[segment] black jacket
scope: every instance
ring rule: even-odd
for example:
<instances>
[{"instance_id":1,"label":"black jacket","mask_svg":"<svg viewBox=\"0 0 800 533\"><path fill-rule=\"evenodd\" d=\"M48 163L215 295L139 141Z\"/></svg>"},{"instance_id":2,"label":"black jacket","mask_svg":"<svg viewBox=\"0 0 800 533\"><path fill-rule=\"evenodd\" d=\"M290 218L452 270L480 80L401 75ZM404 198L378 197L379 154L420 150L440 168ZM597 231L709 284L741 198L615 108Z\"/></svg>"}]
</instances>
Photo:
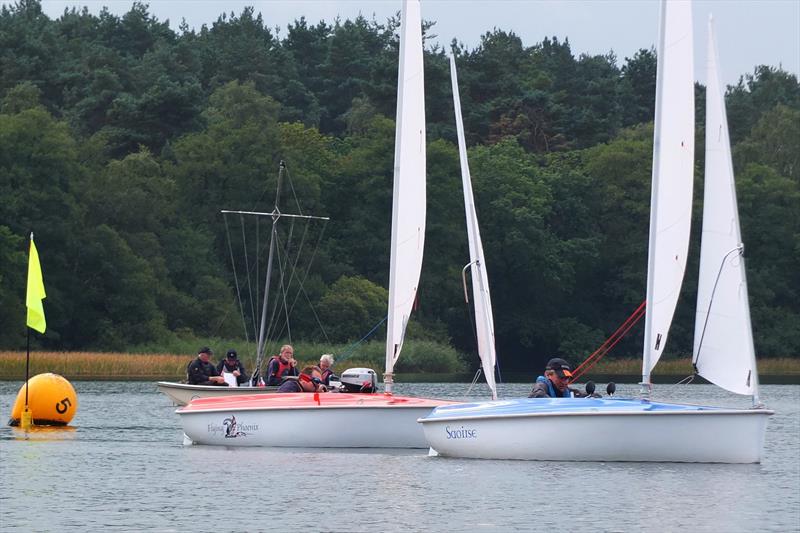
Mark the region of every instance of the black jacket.
<instances>
[{"instance_id":1,"label":"black jacket","mask_svg":"<svg viewBox=\"0 0 800 533\"><path fill-rule=\"evenodd\" d=\"M219 384L209 381L209 377L219 375L219 373L213 364L204 362L198 357L192 361L187 368L187 378L189 384L200 385L219 385Z\"/></svg>"},{"instance_id":2,"label":"black jacket","mask_svg":"<svg viewBox=\"0 0 800 533\"><path fill-rule=\"evenodd\" d=\"M241 385L247 382L249 378L248 374L247 374L243 365L239 359L235 359L233 365L229 364L229 360L225 358L217 364L216 368L218 375L222 374L223 370L227 372L232 372L237 370L241 373L237 378L237 384Z\"/></svg>"}]
</instances>

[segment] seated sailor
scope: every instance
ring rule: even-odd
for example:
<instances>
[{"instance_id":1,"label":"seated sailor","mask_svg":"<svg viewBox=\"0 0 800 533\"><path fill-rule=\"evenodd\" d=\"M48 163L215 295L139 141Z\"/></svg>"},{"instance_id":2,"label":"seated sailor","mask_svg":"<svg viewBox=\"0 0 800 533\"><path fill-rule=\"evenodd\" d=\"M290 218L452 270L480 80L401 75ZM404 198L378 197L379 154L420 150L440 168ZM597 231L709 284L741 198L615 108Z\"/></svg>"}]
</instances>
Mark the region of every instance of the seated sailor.
<instances>
[{"instance_id":1,"label":"seated sailor","mask_svg":"<svg viewBox=\"0 0 800 533\"><path fill-rule=\"evenodd\" d=\"M235 349L229 349L226 354L225 358L219 362L216 368L218 373L222 376L223 372L233 374L237 385L240 386L248 381L249 378L245 370L243 363L238 359L238 355Z\"/></svg>"},{"instance_id":2,"label":"seated sailor","mask_svg":"<svg viewBox=\"0 0 800 533\"><path fill-rule=\"evenodd\" d=\"M199 351L197 357L187 366L187 380L189 384L198 385L210 385L227 386L227 384L222 376L220 376L215 366L210 362L210 358L213 353L210 347L202 347Z\"/></svg>"},{"instance_id":3,"label":"seated sailor","mask_svg":"<svg viewBox=\"0 0 800 533\"><path fill-rule=\"evenodd\" d=\"M277 392L281 393L286 392L327 392L327 389L321 382L319 370L315 367L311 366L305 366L302 370L297 378L289 377L282 383Z\"/></svg>"},{"instance_id":4,"label":"seated sailor","mask_svg":"<svg viewBox=\"0 0 800 533\"><path fill-rule=\"evenodd\" d=\"M334 358L332 354L323 354L320 358L319 367L321 374L321 380L326 386L330 386L330 381L332 376L337 379L333 371Z\"/></svg>"},{"instance_id":5,"label":"seated sailor","mask_svg":"<svg viewBox=\"0 0 800 533\"><path fill-rule=\"evenodd\" d=\"M298 376L297 363L293 356L294 352L292 346L287 344L282 346L279 354L272 357L269 362L267 369L267 385L273 386L278 385L288 376Z\"/></svg>"},{"instance_id":6,"label":"seated sailor","mask_svg":"<svg viewBox=\"0 0 800 533\"><path fill-rule=\"evenodd\" d=\"M561 397L573 397L581 394L574 390L569 388L568 385L572 376L571 368L568 362L560 358L552 358L546 365L544 376L538 376L528 397L530 398Z\"/></svg>"}]
</instances>

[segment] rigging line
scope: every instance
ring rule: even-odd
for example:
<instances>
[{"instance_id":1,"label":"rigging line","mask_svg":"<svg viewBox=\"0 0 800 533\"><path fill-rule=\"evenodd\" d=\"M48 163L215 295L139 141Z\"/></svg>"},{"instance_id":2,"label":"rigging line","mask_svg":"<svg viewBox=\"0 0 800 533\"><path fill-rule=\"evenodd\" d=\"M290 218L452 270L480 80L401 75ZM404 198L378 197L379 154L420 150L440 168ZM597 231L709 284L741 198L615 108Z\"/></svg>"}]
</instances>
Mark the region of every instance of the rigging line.
<instances>
[{"instance_id":1,"label":"rigging line","mask_svg":"<svg viewBox=\"0 0 800 533\"><path fill-rule=\"evenodd\" d=\"M264 326L262 338L265 340L261 347L262 354L258 355L262 358L265 354L264 350L266 342L270 337L273 327L276 307L278 303L278 298L275 298L269 322L265 324L267 309L262 309L261 321ZM270 246L270 251L274 250L272 247L274 241L279 241L280 237L273 219L273 224L271 229ZM274 249L276 254L280 257L281 251L280 245L276 245ZM265 286L265 291L269 291L269 286ZM270 273L270 282L271 280L272 274ZM278 262L280 262L280 258L278 256ZM265 298L267 293L269 292L265 292Z\"/></svg>"},{"instance_id":2,"label":"rigging line","mask_svg":"<svg viewBox=\"0 0 800 533\"><path fill-rule=\"evenodd\" d=\"M285 283L284 298L284 307L286 314L286 328L291 336L290 330L289 317L292 313L301 294L304 295L321 331L327 342L331 342L328 337L314 308L310 298L304 288L304 283L310 271L311 265L319 247L319 243L322 237L322 231L319 237L317 243L302 279L297 274L298 269L297 265L300 259L301 253L304 248L310 225L308 222L304 227L302 237L290 269L288 282ZM298 288L290 307L286 299L292 284L297 279ZM289 244L285 248L286 262L287 268L289 264ZM292 220L292 233L293 235L294 220ZM326 220L322 230L328 224Z\"/></svg>"},{"instance_id":3,"label":"rigging line","mask_svg":"<svg viewBox=\"0 0 800 533\"><path fill-rule=\"evenodd\" d=\"M284 271L284 266L285 262L281 257L281 253L288 253L286 248L280 244L280 236L276 231L275 238L277 242L276 251L278 255L278 259L277 261L280 274L279 281L277 287L283 289ZM273 306L270 316L269 326L267 330L267 338L271 335L275 338L275 334L277 330L278 320L277 322L278 308L281 299L276 297ZM287 328L283 327L280 331L283 331ZM291 338L288 339L291 343Z\"/></svg>"},{"instance_id":4,"label":"rigging line","mask_svg":"<svg viewBox=\"0 0 800 533\"><path fill-rule=\"evenodd\" d=\"M583 366L587 364L592 359L608 349L608 347L617 337L622 336L629 331L630 327L640 320L642 315L646 309L646 303L644 300L637 308L601 345L587 360L576 368L576 372L581 372Z\"/></svg>"},{"instance_id":5,"label":"rigging line","mask_svg":"<svg viewBox=\"0 0 800 533\"><path fill-rule=\"evenodd\" d=\"M314 316L317 323L322 333L325 340L328 344L331 344L330 338L327 334L311 301L303 285L301 287L304 296L305 296L308 303L311 311Z\"/></svg>"},{"instance_id":6,"label":"rigging line","mask_svg":"<svg viewBox=\"0 0 800 533\"><path fill-rule=\"evenodd\" d=\"M709 299L709 303L700 339L698 346L696 357L692 364L695 373L699 373L697 369L697 364L699 360L708 323L711 313L711 308L714 301L714 298L723 269L728 258L733 252L739 252L740 256L743 255L744 247L741 243L739 245L725 254L722 258L711 294Z\"/></svg>"},{"instance_id":7,"label":"rigging line","mask_svg":"<svg viewBox=\"0 0 800 533\"><path fill-rule=\"evenodd\" d=\"M280 235L277 230L273 222L272 233L276 242L276 252L278 256L277 261L281 274L276 288L283 288L284 270L283 266L284 262L281 257L282 252L286 257L288 262L289 244L292 239L294 224L294 218L290 218L291 221L286 245L281 245ZM278 306L281 300L276 297L270 315L269 325L266 336L268 338L274 335L277 329L277 323L276 319Z\"/></svg>"},{"instance_id":8,"label":"rigging line","mask_svg":"<svg viewBox=\"0 0 800 533\"><path fill-rule=\"evenodd\" d=\"M283 248L283 258L279 256L278 264L280 273L278 288L280 296L283 301L282 308L284 312L285 320L284 325L281 331L287 331L289 340L291 343L291 331L289 321L289 312L287 304L287 295L293 276L286 283L286 272L289 268L290 260L289 262L291 244L294 234L295 221L292 218L286 244ZM276 298L276 304L278 303Z\"/></svg>"},{"instance_id":9,"label":"rigging line","mask_svg":"<svg viewBox=\"0 0 800 533\"><path fill-rule=\"evenodd\" d=\"M469 304L468 288L467 285L466 274L467 268L471 267L472 261L462 268L462 281L464 290L466 313L468 316L473 335L474 344L479 361L480 359L480 354L478 351L479 342L478 341L476 320L473 315L474 310L472 308Z\"/></svg>"},{"instance_id":10,"label":"rigging line","mask_svg":"<svg viewBox=\"0 0 800 533\"><path fill-rule=\"evenodd\" d=\"M255 316L255 310L252 287L253 287L250 277L249 258L248 259L245 228L245 221L243 215L239 215L242 238L242 247L244 255L245 266L245 270L247 274L247 279L249 299L251 312L251 316ZM249 336L246 332L246 339L249 340ZM258 259L256 255L256 264L258 263ZM254 338L257 334L254 330ZM254 326L255 328L255 321Z\"/></svg>"},{"instance_id":11,"label":"rigging line","mask_svg":"<svg viewBox=\"0 0 800 533\"><path fill-rule=\"evenodd\" d=\"M260 244L260 221L259 217L255 217L255 253L256 257L255 262L255 275L253 279L260 280L260 258L262 253L268 249L266 243L262 248ZM260 316L256 316L260 311L260 306L256 306L254 311L251 312L254 319L253 325L255 334L256 324L260 324ZM261 302L260 291L260 283L255 283L255 294L256 292L255 302ZM251 286L251 293L252 291L252 284Z\"/></svg>"},{"instance_id":12,"label":"rigging line","mask_svg":"<svg viewBox=\"0 0 800 533\"><path fill-rule=\"evenodd\" d=\"M301 250L303 249L308 231L308 224L301 239L301 244L296 255L296 259L292 266L290 277L287 286L287 292L293 281L297 280L298 287L291 304L285 306L288 310L288 315L291 315L302 293L322 333L327 343L331 342L307 292L304 285L310 271L312 263L318 249L327 221L325 221L322 233L321 231L316 245L302 278L296 275Z\"/></svg>"},{"instance_id":13,"label":"rigging line","mask_svg":"<svg viewBox=\"0 0 800 533\"><path fill-rule=\"evenodd\" d=\"M366 335L359 340L347 347L338 358L339 362L349 357L357 346L365 341L369 337L387 320L388 316L384 316Z\"/></svg>"},{"instance_id":14,"label":"rigging line","mask_svg":"<svg viewBox=\"0 0 800 533\"><path fill-rule=\"evenodd\" d=\"M693 382L697 375L698 374L691 374L681 379L675 383L663 385L660 389L662 394L677 394L677 388L682 386L687 385Z\"/></svg>"},{"instance_id":15,"label":"rigging line","mask_svg":"<svg viewBox=\"0 0 800 533\"><path fill-rule=\"evenodd\" d=\"M275 186L269 183L269 176L264 182L264 187L263 187L260 195L254 201L251 211L255 211L257 206L262 203L263 198L269 189L270 192L275 189Z\"/></svg>"},{"instance_id":16,"label":"rigging line","mask_svg":"<svg viewBox=\"0 0 800 533\"><path fill-rule=\"evenodd\" d=\"M583 375L599 361L599 360L610 352L616 344L618 344L627 333L635 324L635 322L628 325L626 329L597 357L592 363L583 370L574 374L573 379L577 379L579 377Z\"/></svg>"},{"instance_id":17,"label":"rigging line","mask_svg":"<svg viewBox=\"0 0 800 533\"><path fill-rule=\"evenodd\" d=\"M281 281L280 285L281 291L281 296L283 300L283 307L285 319L285 329L286 329L288 338L290 343L292 342L291 327L289 321L289 312L287 302L288 284L284 284L285 274L283 269L287 267L288 263L288 255L287 258L287 263L282 265L279 261L279 267L281 270Z\"/></svg>"},{"instance_id":18,"label":"rigging line","mask_svg":"<svg viewBox=\"0 0 800 533\"><path fill-rule=\"evenodd\" d=\"M286 287L291 287L292 281L296 278L295 274L297 271L297 265L300 259L300 256L304 247L305 242L309 229L310 223L305 224L303 233L301 239L300 244L295 255L295 259L291 266L290 277ZM299 297L300 290L298 289L289 312L290 313L293 311L295 303ZM288 257L288 249L287 251L287 259ZM302 281L298 281L302 285Z\"/></svg>"},{"instance_id":19,"label":"rigging line","mask_svg":"<svg viewBox=\"0 0 800 533\"><path fill-rule=\"evenodd\" d=\"M646 301L643 301L631 315L603 342L599 348L588 357L577 367L573 373L573 379L577 379L592 367L601 358L610 351L610 350L641 318L646 308Z\"/></svg>"},{"instance_id":20,"label":"rigging line","mask_svg":"<svg viewBox=\"0 0 800 533\"><path fill-rule=\"evenodd\" d=\"M469 397L473 388L476 384L482 372L482 367L479 367L475 374L471 383L466 393L466 396Z\"/></svg>"},{"instance_id":21,"label":"rigging line","mask_svg":"<svg viewBox=\"0 0 800 533\"><path fill-rule=\"evenodd\" d=\"M223 219L225 227L228 246L232 264L236 290L236 293L246 340L249 342L249 334L244 313L244 307L242 303L238 278L232 246L229 227L228 225L227 216L223 213Z\"/></svg>"},{"instance_id":22,"label":"rigging line","mask_svg":"<svg viewBox=\"0 0 800 533\"><path fill-rule=\"evenodd\" d=\"M310 258L307 264L306 270L303 274L302 279L296 275L297 269L297 260L294 264L288 285L290 285L294 279L297 279L298 288L289 310L289 314L292 313L301 294L304 296L320 330L327 343L331 342L309 296L305 289L305 282L308 276L323 235L327 222L326 220ZM296 256L299 261L300 251L304 246L308 229L308 224L303 235L300 248Z\"/></svg>"},{"instance_id":23,"label":"rigging line","mask_svg":"<svg viewBox=\"0 0 800 533\"><path fill-rule=\"evenodd\" d=\"M327 342L330 343L330 340L321 322L307 293L304 288L305 281L306 281L318 250L327 226L327 220L324 221L315 247L309 260L304 274L302 280L299 282L311 310ZM299 297L299 291L292 305L292 310L294 307L296 302Z\"/></svg>"},{"instance_id":24,"label":"rigging line","mask_svg":"<svg viewBox=\"0 0 800 533\"><path fill-rule=\"evenodd\" d=\"M299 214L302 215L302 209L296 194L288 167L283 167L285 168L285 172L289 186L296 204Z\"/></svg>"},{"instance_id":25,"label":"rigging line","mask_svg":"<svg viewBox=\"0 0 800 533\"><path fill-rule=\"evenodd\" d=\"M575 381L591 369L599 360L610 352L634 326L645 312L641 311L635 320L627 324L624 329L616 337L612 336L608 340L614 339L608 346L602 347L600 348L585 361L582 364L580 370L578 369L574 372L572 380Z\"/></svg>"}]
</instances>

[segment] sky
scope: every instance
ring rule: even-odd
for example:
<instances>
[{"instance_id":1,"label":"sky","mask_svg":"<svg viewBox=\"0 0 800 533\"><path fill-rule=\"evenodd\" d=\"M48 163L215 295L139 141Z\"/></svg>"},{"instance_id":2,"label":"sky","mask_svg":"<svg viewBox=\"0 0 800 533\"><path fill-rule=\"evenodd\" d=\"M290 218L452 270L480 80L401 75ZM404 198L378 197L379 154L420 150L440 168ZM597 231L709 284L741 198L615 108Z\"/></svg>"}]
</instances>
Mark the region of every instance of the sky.
<instances>
[{"instance_id":1,"label":"sky","mask_svg":"<svg viewBox=\"0 0 800 533\"><path fill-rule=\"evenodd\" d=\"M437 37L436 42L447 48L454 37L471 50L479 45L481 35L496 28L517 33L526 47L532 45L547 37L568 38L574 55L615 53L620 65L640 49L654 47L658 37L658 0L422 0L422 19L437 22L432 31ZM713 13L719 51L722 80L728 84L736 84L742 74L751 74L756 65L778 66L800 77L800 0L695 0L693 5L695 44L695 79L705 84L705 56L708 15ZM204 23L210 27L222 12L240 14L244 6L253 6L270 28L280 27L284 36L287 25L304 16L311 26L322 20L332 23L338 15L343 20L356 18L359 14L382 23L400 10L401 0L253 0L249 1L229 0L145 0L152 14L162 21L167 20L175 31L184 18L191 28L199 29ZM122 15L131 8L132 0L42 0L44 12L52 18L58 18L67 7L86 6L95 14L105 5L113 14Z\"/></svg>"}]
</instances>

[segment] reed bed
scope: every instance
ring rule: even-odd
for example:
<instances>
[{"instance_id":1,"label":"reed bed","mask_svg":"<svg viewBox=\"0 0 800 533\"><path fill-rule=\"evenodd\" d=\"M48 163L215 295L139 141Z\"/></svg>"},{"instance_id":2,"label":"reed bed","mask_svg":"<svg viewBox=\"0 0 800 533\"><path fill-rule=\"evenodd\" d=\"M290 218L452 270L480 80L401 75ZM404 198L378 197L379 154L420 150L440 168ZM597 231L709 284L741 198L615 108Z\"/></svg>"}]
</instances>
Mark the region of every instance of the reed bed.
<instances>
[{"instance_id":1,"label":"reed bed","mask_svg":"<svg viewBox=\"0 0 800 533\"><path fill-rule=\"evenodd\" d=\"M641 375L642 363L640 359L608 359L600 362L591 369L590 373L609 375ZM759 359L757 362L759 375L800 375L800 358L779 358ZM660 359L653 371L653 375L689 375L693 372L691 358L679 358L677 359Z\"/></svg>"},{"instance_id":2,"label":"reed bed","mask_svg":"<svg viewBox=\"0 0 800 533\"><path fill-rule=\"evenodd\" d=\"M180 381L185 380L187 366L197 355L181 355L158 353L143 354L99 352L30 352L30 376L48 372L58 374L69 380L157 380ZM26 352L0 351L0 380L25 380ZM346 367L370 366L370 362L348 359ZM247 371L251 373L256 360L241 357ZM300 367L318 364L318 359L305 361L301 358L298 362ZM215 364L219 359L211 359ZM337 370L345 368L337 366Z\"/></svg>"},{"instance_id":3,"label":"reed bed","mask_svg":"<svg viewBox=\"0 0 800 533\"><path fill-rule=\"evenodd\" d=\"M146 353L142 354L95 352L32 352L30 358L30 376L51 371L68 379L83 380L162 380L179 381L185 379L185 368L195 355L180 355L161 353ZM25 352L13 351L0 351L0 380L22 380L25 376ZM639 375L641 371L641 361L637 359L602 360L590 370L590 374L617 375ZM758 361L759 375L800 375L800 358L780 358L762 359ZM691 358L661 360L656 367L653 375L689 375L692 371ZM347 368L364 366L381 370L382 364L376 366L375 358L363 352L360 357L352 357L336 363L335 369L340 372ZM300 367L318 363L317 356L309 360L300 355ZM247 371L252 372L254 359L241 357ZM441 369L433 368L421 373L442 373ZM414 372L417 370L409 368L405 372Z\"/></svg>"},{"instance_id":4,"label":"reed bed","mask_svg":"<svg viewBox=\"0 0 800 533\"><path fill-rule=\"evenodd\" d=\"M93 352L31 352L30 357L30 376L46 372L58 373L68 379L115 380L160 379L185 379L185 369L192 357L170 354L136 354ZM0 379L24 379L26 359L25 352L7 352L0 352Z\"/></svg>"}]
</instances>

